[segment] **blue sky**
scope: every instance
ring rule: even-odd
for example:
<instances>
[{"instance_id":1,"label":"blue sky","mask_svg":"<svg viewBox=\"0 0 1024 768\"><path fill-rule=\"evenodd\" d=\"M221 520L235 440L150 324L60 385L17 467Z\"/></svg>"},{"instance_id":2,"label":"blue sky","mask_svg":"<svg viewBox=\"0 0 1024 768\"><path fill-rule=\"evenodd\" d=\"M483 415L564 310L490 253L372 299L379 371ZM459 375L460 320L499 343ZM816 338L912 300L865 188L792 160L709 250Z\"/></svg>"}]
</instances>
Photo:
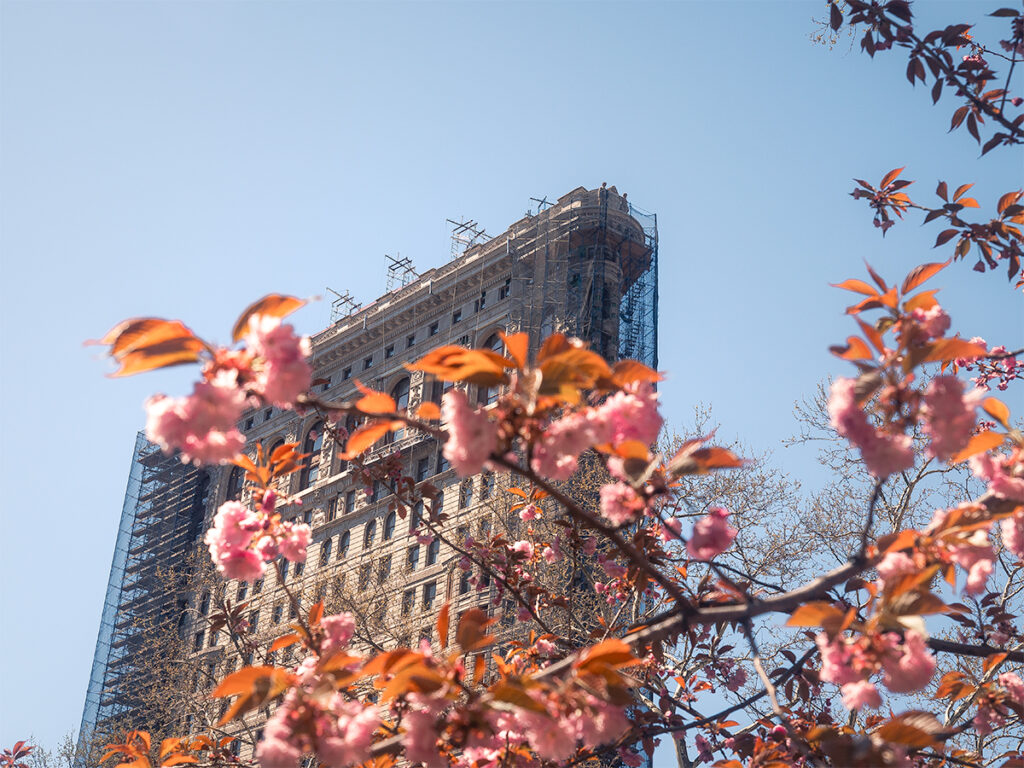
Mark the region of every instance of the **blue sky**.
<instances>
[{"instance_id":1,"label":"blue sky","mask_svg":"<svg viewBox=\"0 0 1024 768\"><path fill-rule=\"evenodd\" d=\"M5 290L0 309L0 468L4 489L0 568L1 745L32 735L50 745L79 722L135 431L143 425L142 400L153 391L184 392L190 371L112 380L96 349L81 346L123 318L139 315L182 317L201 334L224 341L240 308L267 292L322 295L326 285L370 301L385 288L384 253L408 255L421 270L444 263L449 253L447 217L472 217L495 234L523 215L531 200L608 182L659 217L661 244L661 367L669 373L663 399L669 421L684 425L696 402L712 403L724 437L740 436L807 482L819 481L810 455L779 447L795 430L791 406L826 376L849 372L826 351L852 331L842 294L827 285L861 273L864 258L892 278L940 254L931 250L936 231L912 221L880 239L864 207L848 198L853 176L874 180L904 164L914 192L928 201L939 177L955 184L972 181L984 207L1021 182L1021 155L995 152L983 158L966 134L946 135L951 105L932 106L926 90L910 88L894 55L870 60L844 41L832 52L809 41L824 2L529 3L155 2L6 2L0 5L0 254ZM980 276L961 263L944 272L941 299L965 334L1019 344L1023 326L1020 304L1002 276ZM947 2L922 5L918 28L981 18L981 3ZM301 330L312 333L328 323L330 302L320 302L295 316Z\"/></svg>"}]
</instances>

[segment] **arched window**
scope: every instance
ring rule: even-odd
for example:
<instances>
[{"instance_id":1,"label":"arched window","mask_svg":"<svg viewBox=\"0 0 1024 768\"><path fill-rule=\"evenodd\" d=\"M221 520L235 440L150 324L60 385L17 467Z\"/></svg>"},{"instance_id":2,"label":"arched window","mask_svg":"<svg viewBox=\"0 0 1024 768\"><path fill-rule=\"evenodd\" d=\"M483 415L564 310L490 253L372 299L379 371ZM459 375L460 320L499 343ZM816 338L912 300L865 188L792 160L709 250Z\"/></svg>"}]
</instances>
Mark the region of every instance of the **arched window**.
<instances>
[{"instance_id":1,"label":"arched window","mask_svg":"<svg viewBox=\"0 0 1024 768\"><path fill-rule=\"evenodd\" d=\"M323 443L323 422L316 422L309 430L304 441L302 452L309 455L304 461L304 465L301 471L300 489L306 489L313 485L318 478L320 466L320 456Z\"/></svg>"},{"instance_id":2,"label":"arched window","mask_svg":"<svg viewBox=\"0 0 1024 768\"><path fill-rule=\"evenodd\" d=\"M390 395L395 402L398 410L402 411L408 408L410 388L410 380L406 377L398 381L391 390ZM386 443L389 443L400 440L404 437L405 431L403 427L387 434L385 438Z\"/></svg>"},{"instance_id":3,"label":"arched window","mask_svg":"<svg viewBox=\"0 0 1024 768\"><path fill-rule=\"evenodd\" d=\"M349 531L344 531L341 535L339 541L338 559L342 559L346 557L349 549L351 536Z\"/></svg>"},{"instance_id":4,"label":"arched window","mask_svg":"<svg viewBox=\"0 0 1024 768\"><path fill-rule=\"evenodd\" d=\"M392 538L394 534L396 523L396 511L391 511L385 516L383 531L383 540L388 540Z\"/></svg>"},{"instance_id":5,"label":"arched window","mask_svg":"<svg viewBox=\"0 0 1024 768\"><path fill-rule=\"evenodd\" d=\"M364 533L364 548L368 548L372 546L375 540L376 532L376 520L371 520L366 525Z\"/></svg>"},{"instance_id":6,"label":"arched window","mask_svg":"<svg viewBox=\"0 0 1024 768\"><path fill-rule=\"evenodd\" d=\"M321 543L319 563L321 567L328 563L332 552L333 540L332 538L328 538Z\"/></svg>"},{"instance_id":7,"label":"arched window","mask_svg":"<svg viewBox=\"0 0 1024 768\"><path fill-rule=\"evenodd\" d=\"M500 384L488 387L482 386L478 388L477 396L477 400L480 405L488 405L496 402L500 394ZM485 342L483 348L503 355L505 351L504 343L496 333L490 335Z\"/></svg>"},{"instance_id":8,"label":"arched window","mask_svg":"<svg viewBox=\"0 0 1024 768\"><path fill-rule=\"evenodd\" d=\"M239 500L241 496L244 484L244 470L240 467L234 465L229 474L227 484L226 500L231 501Z\"/></svg>"}]
</instances>

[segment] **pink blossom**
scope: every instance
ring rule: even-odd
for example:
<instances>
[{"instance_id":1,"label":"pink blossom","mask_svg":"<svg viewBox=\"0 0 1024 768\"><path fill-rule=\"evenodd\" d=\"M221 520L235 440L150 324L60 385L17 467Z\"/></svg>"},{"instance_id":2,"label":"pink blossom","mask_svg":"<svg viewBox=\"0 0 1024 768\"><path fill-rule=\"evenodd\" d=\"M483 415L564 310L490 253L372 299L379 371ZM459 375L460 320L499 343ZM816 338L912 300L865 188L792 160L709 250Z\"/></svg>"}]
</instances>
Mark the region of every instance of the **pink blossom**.
<instances>
[{"instance_id":1,"label":"pink blossom","mask_svg":"<svg viewBox=\"0 0 1024 768\"><path fill-rule=\"evenodd\" d=\"M967 445L975 425L974 408L978 398L976 393L965 397L963 383L954 376L938 376L931 381L925 391L922 413L925 419L924 432L930 436L931 440L927 450L930 455L940 460L947 461Z\"/></svg>"},{"instance_id":2,"label":"pink blossom","mask_svg":"<svg viewBox=\"0 0 1024 768\"><path fill-rule=\"evenodd\" d=\"M841 378L832 383L828 405L831 426L854 446L860 450L863 459L869 470L878 477L884 477L913 466L914 460L911 438L905 435L891 435L871 426L865 413L856 400L856 381L848 378Z\"/></svg>"},{"instance_id":3,"label":"pink blossom","mask_svg":"<svg viewBox=\"0 0 1024 768\"><path fill-rule=\"evenodd\" d=\"M331 703L331 712L338 717L334 722L329 723L325 734L321 737L317 751L318 757L327 764L338 768L364 762L368 757L373 734L380 722L374 706L365 707L359 702L344 699L340 694L335 694Z\"/></svg>"},{"instance_id":4,"label":"pink blossom","mask_svg":"<svg viewBox=\"0 0 1024 768\"><path fill-rule=\"evenodd\" d=\"M538 508L533 504L529 504L520 510L519 516L524 521L530 521L538 517Z\"/></svg>"},{"instance_id":5,"label":"pink blossom","mask_svg":"<svg viewBox=\"0 0 1024 768\"><path fill-rule=\"evenodd\" d=\"M347 646L353 635L355 627L354 617L349 612L340 614L323 617L320 623L324 633L324 638L321 650L322 656L327 656L340 650Z\"/></svg>"},{"instance_id":6,"label":"pink blossom","mask_svg":"<svg viewBox=\"0 0 1024 768\"><path fill-rule=\"evenodd\" d=\"M405 756L410 763L422 763L431 768L438 768L447 764L447 760L442 759L437 748L437 715L431 711L420 709L410 709L403 717L403 723L405 730L402 735L402 742L406 752Z\"/></svg>"},{"instance_id":7,"label":"pink blossom","mask_svg":"<svg viewBox=\"0 0 1024 768\"><path fill-rule=\"evenodd\" d=\"M292 742L293 734L288 722L291 711L287 699L266 723L262 740L256 748L256 757L261 768L295 768L302 753L301 748Z\"/></svg>"},{"instance_id":8,"label":"pink blossom","mask_svg":"<svg viewBox=\"0 0 1024 768\"><path fill-rule=\"evenodd\" d=\"M541 555L547 564L552 564L560 560L560 553L550 546L546 546L542 551Z\"/></svg>"},{"instance_id":9,"label":"pink blossom","mask_svg":"<svg viewBox=\"0 0 1024 768\"><path fill-rule=\"evenodd\" d=\"M518 540L511 547L512 551L527 560L532 559L534 554L534 548L532 543L526 540Z\"/></svg>"},{"instance_id":10,"label":"pink blossom","mask_svg":"<svg viewBox=\"0 0 1024 768\"><path fill-rule=\"evenodd\" d=\"M918 632L906 631L900 655L888 656L883 660L883 669L885 673L883 681L887 688L894 693L910 693L918 691L925 687L932 678L935 668L935 659L928 650L923 637Z\"/></svg>"},{"instance_id":11,"label":"pink blossom","mask_svg":"<svg viewBox=\"0 0 1024 768\"><path fill-rule=\"evenodd\" d=\"M465 393L457 388L444 393L442 400L442 421L447 425L448 437L444 445L443 454L461 477L478 474L496 447L497 439L497 425L490 420L485 412L475 409L470 405Z\"/></svg>"},{"instance_id":12,"label":"pink blossom","mask_svg":"<svg viewBox=\"0 0 1024 768\"><path fill-rule=\"evenodd\" d=\"M246 340L247 347L263 361L256 364L257 374L252 388L262 395L265 400L280 407L288 407L294 403L298 396L308 390L311 380L311 369L306 360L311 354L309 338L296 336L291 325L282 324L280 318L256 314L250 318Z\"/></svg>"},{"instance_id":13,"label":"pink blossom","mask_svg":"<svg viewBox=\"0 0 1024 768\"><path fill-rule=\"evenodd\" d=\"M560 722L550 716L523 709L516 712L516 718L533 751L542 759L558 762L564 762L576 752L576 742L574 734L571 729L564 728Z\"/></svg>"},{"instance_id":14,"label":"pink blossom","mask_svg":"<svg viewBox=\"0 0 1024 768\"><path fill-rule=\"evenodd\" d=\"M699 734L697 734L695 738L695 745L697 752L698 759L702 762L706 762L710 763L714 759L710 742L706 738Z\"/></svg>"},{"instance_id":15,"label":"pink blossom","mask_svg":"<svg viewBox=\"0 0 1024 768\"><path fill-rule=\"evenodd\" d=\"M630 768L638 768L642 765L643 761L640 755L634 750L623 748L618 749L618 755L621 761Z\"/></svg>"},{"instance_id":16,"label":"pink blossom","mask_svg":"<svg viewBox=\"0 0 1024 768\"><path fill-rule=\"evenodd\" d=\"M293 562L304 562L306 558L306 551L311 541L311 530L308 524L286 522L282 524L286 535L279 542L280 555Z\"/></svg>"},{"instance_id":17,"label":"pink blossom","mask_svg":"<svg viewBox=\"0 0 1024 768\"><path fill-rule=\"evenodd\" d=\"M823 631L817 635L816 640L822 662L822 668L820 674L821 679L841 686L858 680L859 676L853 669L851 652L841 638L830 639Z\"/></svg>"},{"instance_id":18,"label":"pink blossom","mask_svg":"<svg viewBox=\"0 0 1024 768\"><path fill-rule=\"evenodd\" d=\"M662 523L662 530L661 537L663 541L681 540L681 520L677 518L667 518Z\"/></svg>"},{"instance_id":19,"label":"pink blossom","mask_svg":"<svg viewBox=\"0 0 1024 768\"><path fill-rule=\"evenodd\" d=\"M608 426L593 412L574 412L552 422L545 428L539 441L535 444L531 464L535 472L550 479L561 481L569 479L576 469L578 456L586 450L597 444L607 441Z\"/></svg>"},{"instance_id":20,"label":"pink blossom","mask_svg":"<svg viewBox=\"0 0 1024 768\"><path fill-rule=\"evenodd\" d=\"M1024 707L1024 682L1019 675L1010 672L999 674L998 679L999 685L1005 689L1013 701L1019 706Z\"/></svg>"},{"instance_id":21,"label":"pink blossom","mask_svg":"<svg viewBox=\"0 0 1024 768\"><path fill-rule=\"evenodd\" d=\"M536 640L534 646L539 653L549 655L555 652L556 648L553 642L542 638Z\"/></svg>"},{"instance_id":22,"label":"pink blossom","mask_svg":"<svg viewBox=\"0 0 1024 768\"><path fill-rule=\"evenodd\" d=\"M988 483L988 491L1003 498L1024 502L1024 465L1024 450L1015 447L1010 455L985 453L977 454L968 460L973 474Z\"/></svg>"},{"instance_id":23,"label":"pink blossom","mask_svg":"<svg viewBox=\"0 0 1024 768\"><path fill-rule=\"evenodd\" d=\"M585 555L593 555L596 551L597 545L597 541L596 537L585 537L581 539L581 548Z\"/></svg>"},{"instance_id":24,"label":"pink blossom","mask_svg":"<svg viewBox=\"0 0 1024 768\"><path fill-rule=\"evenodd\" d=\"M858 709L866 706L876 708L881 705L881 698L875 685L869 681L860 679L844 684L841 688L844 706L848 709Z\"/></svg>"},{"instance_id":25,"label":"pink blossom","mask_svg":"<svg viewBox=\"0 0 1024 768\"><path fill-rule=\"evenodd\" d=\"M1016 555L1018 559L1024 561L1024 510L1019 509L1016 513L1009 517L1003 519L1000 523L1000 528L1002 541L1007 550Z\"/></svg>"},{"instance_id":26,"label":"pink blossom","mask_svg":"<svg viewBox=\"0 0 1024 768\"><path fill-rule=\"evenodd\" d=\"M645 503L632 487L622 482L602 486L600 490L600 508L602 515L614 525L618 526L635 521L643 511Z\"/></svg>"},{"instance_id":27,"label":"pink blossom","mask_svg":"<svg viewBox=\"0 0 1024 768\"><path fill-rule=\"evenodd\" d=\"M925 335L930 339L938 338L944 335L950 326L950 319L948 315L938 304L927 310L918 308L913 311L911 316L918 324Z\"/></svg>"},{"instance_id":28,"label":"pink blossom","mask_svg":"<svg viewBox=\"0 0 1024 768\"><path fill-rule=\"evenodd\" d=\"M696 523L691 537L687 544L687 551L691 558L702 560L710 560L728 549L737 535L738 531L727 524L728 510L721 507L712 507L709 512Z\"/></svg>"},{"instance_id":29,"label":"pink blossom","mask_svg":"<svg viewBox=\"0 0 1024 768\"><path fill-rule=\"evenodd\" d=\"M221 372L213 382L200 381L194 385L193 394L184 398L169 398L161 394L147 399L147 438L158 445L167 453L180 449L183 462L222 464L234 458L243 449L245 441L236 424L245 406L245 394L236 386L234 373Z\"/></svg>"},{"instance_id":30,"label":"pink blossom","mask_svg":"<svg viewBox=\"0 0 1024 768\"><path fill-rule=\"evenodd\" d=\"M969 572L965 589L966 594L978 594L984 590L987 580L993 569L995 556L987 532L983 530L975 530L965 542L954 546L951 553L952 560Z\"/></svg>"},{"instance_id":31,"label":"pink blossom","mask_svg":"<svg viewBox=\"0 0 1024 768\"><path fill-rule=\"evenodd\" d=\"M909 556L902 552L890 552L876 565L876 569L882 579L887 581L905 574L913 573L918 570L914 562Z\"/></svg>"},{"instance_id":32,"label":"pink blossom","mask_svg":"<svg viewBox=\"0 0 1024 768\"><path fill-rule=\"evenodd\" d=\"M658 395L650 382L634 382L627 385L623 390L612 395L597 409L596 417L610 426L610 441L616 445L628 440L634 440L647 444L655 442L662 425L662 419L658 412Z\"/></svg>"},{"instance_id":33,"label":"pink blossom","mask_svg":"<svg viewBox=\"0 0 1024 768\"><path fill-rule=\"evenodd\" d=\"M218 569L224 577L250 581L258 579L264 572L263 560L254 552L247 549L254 536L262 527L262 517L257 513L235 501L228 501L221 505L214 519L214 524L207 532L204 540L209 548L211 557Z\"/></svg>"}]
</instances>

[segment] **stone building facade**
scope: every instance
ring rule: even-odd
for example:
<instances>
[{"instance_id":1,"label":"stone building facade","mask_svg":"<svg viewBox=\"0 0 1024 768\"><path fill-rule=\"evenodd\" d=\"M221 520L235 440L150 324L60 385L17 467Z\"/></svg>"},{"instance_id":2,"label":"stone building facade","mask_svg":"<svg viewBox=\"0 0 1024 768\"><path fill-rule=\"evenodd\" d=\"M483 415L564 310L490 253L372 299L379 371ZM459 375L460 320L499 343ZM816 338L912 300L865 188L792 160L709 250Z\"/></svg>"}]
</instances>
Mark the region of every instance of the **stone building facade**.
<instances>
[{"instance_id":1,"label":"stone building facade","mask_svg":"<svg viewBox=\"0 0 1024 768\"><path fill-rule=\"evenodd\" d=\"M657 366L657 233L655 217L638 211L614 187L589 190L580 187L512 225L502 234L472 246L446 263L342 317L311 338L316 395L326 399L347 400L356 395L356 380L413 409L425 400L439 401L445 385L403 366L443 343L503 349L498 332L528 331L533 345L555 330L582 337L607 358L630 357ZM321 597L329 607L362 611L376 629L363 639L384 648L429 637L439 606L450 602L453 615L469 607L489 605L492 592L484 577L455 568L460 555L442 542L419 540L412 532L422 511L414 508L403 518L392 509L384 485L366 489L357 471L339 456L343 447L326 438L321 416L264 408L246 413L240 425L251 452L259 441L265 450L292 441L311 456L281 491L302 501L294 514L312 525L313 539L304 566L289 565L285 581L310 603ZM451 541L485 532L500 480L486 474L461 481L447 465L436 439L414 431L399 431L372 448L368 463L399 452L404 473L438 487ZM114 715L130 721L131 707L116 706L127 699L109 648L131 645L125 618L139 607L124 598L125 569L115 561L83 722L86 734ZM211 635L206 618L212 604L209 589L185 586L149 602L175 626L196 668L220 677L245 662L223 634ZM226 584L227 598L247 601L248 618L262 644L287 632L290 609L273 568L259 584ZM175 470L203 492L194 502L203 506L206 527L224 499L246 497L241 470L229 467L198 471L180 464ZM160 560L159 541L132 540L141 507L126 498L121 549L151 550L150 559ZM483 404L496 400L497 389L469 387L469 398ZM260 713L252 713L250 735L258 736ZM290 661L285 650L277 663Z\"/></svg>"}]
</instances>

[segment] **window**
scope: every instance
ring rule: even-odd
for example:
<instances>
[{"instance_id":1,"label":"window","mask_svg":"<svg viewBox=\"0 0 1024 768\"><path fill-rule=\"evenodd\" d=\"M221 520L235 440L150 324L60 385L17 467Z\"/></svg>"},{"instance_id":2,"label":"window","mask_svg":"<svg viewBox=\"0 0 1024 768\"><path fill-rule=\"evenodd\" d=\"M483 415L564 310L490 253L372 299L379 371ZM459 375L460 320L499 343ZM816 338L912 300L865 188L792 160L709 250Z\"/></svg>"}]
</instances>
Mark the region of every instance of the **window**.
<instances>
[{"instance_id":1,"label":"window","mask_svg":"<svg viewBox=\"0 0 1024 768\"><path fill-rule=\"evenodd\" d=\"M367 357L363 361L363 370L367 370L371 368L373 364L373 359L372 355Z\"/></svg>"},{"instance_id":2,"label":"window","mask_svg":"<svg viewBox=\"0 0 1024 768\"><path fill-rule=\"evenodd\" d=\"M312 517L313 511L311 508L304 508L302 516L304 524L310 525L312 521Z\"/></svg>"},{"instance_id":3,"label":"window","mask_svg":"<svg viewBox=\"0 0 1024 768\"><path fill-rule=\"evenodd\" d=\"M462 509L468 507L472 504L473 488L472 479L466 479L460 484L459 495L459 508Z\"/></svg>"},{"instance_id":4,"label":"window","mask_svg":"<svg viewBox=\"0 0 1024 768\"><path fill-rule=\"evenodd\" d=\"M264 421L268 421L272 418L274 409L271 407L264 410Z\"/></svg>"},{"instance_id":5,"label":"window","mask_svg":"<svg viewBox=\"0 0 1024 768\"><path fill-rule=\"evenodd\" d=\"M383 529L383 540L388 540L392 538L394 534L396 523L396 511L391 511L385 517Z\"/></svg>"},{"instance_id":6,"label":"window","mask_svg":"<svg viewBox=\"0 0 1024 768\"><path fill-rule=\"evenodd\" d=\"M330 558L333 546L333 538L328 538L322 542L320 549L319 565L322 567L328 563Z\"/></svg>"},{"instance_id":7,"label":"window","mask_svg":"<svg viewBox=\"0 0 1024 768\"><path fill-rule=\"evenodd\" d=\"M474 303L474 312L478 312L486 307L486 291L482 291L480 297Z\"/></svg>"},{"instance_id":8,"label":"window","mask_svg":"<svg viewBox=\"0 0 1024 768\"><path fill-rule=\"evenodd\" d=\"M256 580L253 584L253 595L257 595L261 593L263 586L263 578L261 578Z\"/></svg>"},{"instance_id":9,"label":"window","mask_svg":"<svg viewBox=\"0 0 1024 768\"><path fill-rule=\"evenodd\" d=\"M386 581L390 574L391 570L392 558L390 554L379 559L377 577L378 584L382 584Z\"/></svg>"},{"instance_id":10,"label":"window","mask_svg":"<svg viewBox=\"0 0 1024 768\"><path fill-rule=\"evenodd\" d=\"M429 326L428 333L429 336L433 336L438 334L439 330L439 323L436 321Z\"/></svg>"},{"instance_id":11,"label":"window","mask_svg":"<svg viewBox=\"0 0 1024 768\"><path fill-rule=\"evenodd\" d=\"M305 562L295 562L293 568L295 577L299 577L304 573Z\"/></svg>"},{"instance_id":12,"label":"window","mask_svg":"<svg viewBox=\"0 0 1024 768\"><path fill-rule=\"evenodd\" d=\"M227 483L226 500L231 501L236 501L241 497L244 484L244 470L240 467L236 466L232 468L229 474Z\"/></svg>"},{"instance_id":13,"label":"window","mask_svg":"<svg viewBox=\"0 0 1024 768\"><path fill-rule=\"evenodd\" d=\"M436 597L437 588L436 581L433 581L423 585L422 589L423 603L423 609L430 609Z\"/></svg>"},{"instance_id":14,"label":"window","mask_svg":"<svg viewBox=\"0 0 1024 768\"><path fill-rule=\"evenodd\" d=\"M416 339L415 333L407 337L406 342L406 348L411 348L415 345Z\"/></svg>"},{"instance_id":15,"label":"window","mask_svg":"<svg viewBox=\"0 0 1024 768\"><path fill-rule=\"evenodd\" d=\"M471 578L469 571L463 571L460 577L459 586L459 595L464 595L470 592L471 586L470 578Z\"/></svg>"},{"instance_id":16,"label":"window","mask_svg":"<svg viewBox=\"0 0 1024 768\"><path fill-rule=\"evenodd\" d=\"M289 567L289 561L283 558L279 561L281 562L280 577L281 582L284 583L287 579Z\"/></svg>"},{"instance_id":17,"label":"window","mask_svg":"<svg viewBox=\"0 0 1024 768\"><path fill-rule=\"evenodd\" d=\"M418 566L420 551L420 545L416 544L408 548L406 560L406 567L408 571L415 571Z\"/></svg>"},{"instance_id":18,"label":"window","mask_svg":"<svg viewBox=\"0 0 1024 768\"><path fill-rule=\"evenodd\" d=\"M211 630L208 644L209 647L214 647L217 645L219 637L219 633Z\"/></svg>"},{"instance_id":19,"label":"window","mask_svg":"<svg viewBox=\"0 0 1024 768\"><path fill-rule=\"evenodd\" d=\"M421 499L415 503L412 508L410 514L410 533L416 531L419 527L422 520L423 508L423 503Z\"/></svg>"},{"instance_id":20,"label":"window","mask_svg":"<svg viewBox=\"0 0 1024 768\"><path fill-rule=\"evenodd\" d=\"M344 368L342 374L342 380L349 380L351 377L352 370L351 366Z\"/></svg>"},{"instance_id":21,"label":"window","mask_svg":"<svg viewBox=\"0 0 1024 768\"><path fill-rule=\"evenodd\" d=\"M427 550L426 565L432 565L436 563L438 559L440 543L439 539L434 538L429 544Z\"/></svg>"},{"instance_id":22,"label":"window","mask_svg":"<svg viewBox=\"0 0 1024 768\"><path fill-rule=\"evenodd\" d=\"M321 459L320 455L323 444L323 422L317 422L307 433L303 446L303 453L309 454L304 463L300 478L300 489L306 489L313 485L318 479Z\"/></svg>"},{"instance_id":23,"label":"window","mask_svg":"<svg viewBox=\"0 0 1024 768\"><path fill-rule=\"evenodd\" d=\"M372 497L374 501L378 501L387 495L384 483L380 480L375 480L372 489Z\"/></svg>"},{"instance_id":24,"label":"window","mask_svg":"<svg viewBox=\"0 0 1024 768\"><path fill-rule=\"evenodd\" d=\"M480 499L485 500L490 498L493 492L495 484L495 478L493 473L487 473L482 476L481 480Z\"/></svg>"},{"instance_id":25,"label":"window","mask_svg":"<svg viewBox=\"0 0 1024 768\"><path fill-rule=\"evenodd\" d=\"M326 517L327 522L331 522L335 520L337 516L338 501L338 497L335 496L330 499L327 506Z\"/></svg>"},{"instance_id":26,"label":"window","mask_svg":"<svg viewBox=\"0 0 1024 768\"><path fill-rule=\"evenodd\" d=\"M254 610L250 611L248 620L249 630L252 633L256 633L259 628L259 608Z\"/></svg>"},{"instance_id":27,"label":"window","mask_svg":"<svg viewBox=\"0 0 1024 768\"><path fill-rule=\"evenodd\" d=\"M448 459L444 456L443 452L439 452L437 459L437 472L438 474L442 473L446 471L450 468L450 463Z\"/></svg>"},{"instance_id":28,"label":"window","mask_svg":"<svg viewBox=\"0 0 1024 768\"><path fill-rule=\"evenodd\" d=\"M250 416L245 420L243 429L246 431L251 430L254 425L254 417Z\"/></svg>"},{"instance_id":29,"label":"window","mask_svg":"<svg viewBox=\"0 0 1024 768\"><path fill-rule=\"evenodd\" d=\"M408 407L410 387L410 380L407 378L403 378L391 389L391 396L395 401L398 409L403 410Z\"/></svg>"},{"instance_id":30,"label":"window","mask_svg":"<svg viewBox=\"0 0 1024 768\"><path fill-rule=\"evenodd\" d=\"M195 651L199 651L202 649L205 637L205 630L200 630L195 634L193 647Z\"/></svg>"},{"instance_id":31,"label":"window","mask_svg":"<svg viewBox=\"0 0 1024 768\"><path fill-rule=\"evenodd\" d=\"M402 615L408 615L412 611L415 599L415 589L409 589L404 592L402 599L402 604L401 609Z\"/></svg>"},{"instance_id":32,"label":"window","mask_svg":"<svg viewBox=\"0 0 1024 768\"><path fill-rule=\"evenodd\" d=\"M464 543L468 541L469 535L469 528L468 524L464 524L459 526L456 531L456 540L459 542Z\"/></svg>"},{"instance_id":33,"label":"window","mask_svg":"<svg viewBox=\"0 0 1024 768\"><path fill-rule=\"evenodd\" d=\"M203 590L199 604L199 613L204 616L208 614L210 607L211 595L209 590Z\"/></svg>"},{"instance_id":34,"label":"window","mask_svg":"<svg viewBox=\"0 0 1024 768\"><path fill-rule=\"evenodd\" d=\"M355 510L355 490L350 490L346 492L345 497L344 511L346 514L351 513Z\"/></svg>"},{"instance_id":35,"label":"window","mask_svg":"<svg viewBox=\"0 0 1024 768\"><path fill-rule=\"evenodd\" d=\"M486 387L482 386L477 389L477 400L479 405L489 405L494 403L498 400L500 393L500 385L495 385ZM499 354L504 354L505 350L505 346L499 335L495 333L490 335L486 340L484 344L484 348Z\"/></svg>"},{"instance_id":36,"label":"window","mask_svg":"<svg viewBox=\"0 0 1024 768\"><path fill-rule=\"evenodd\" d=\"M248 590L248 586L247 582L239 582L236 592L236 602L241 602L246 598Z\"/></svg>"},{"instance_id":37,"label":"window","mask_svg":"<svg viewBox=\"0 0 1024 768\"><path fill-rule=\"evenodd\" d=\"M467 333L467 335L460 336L456 343L460 346L470 347L470 337Z\"/></svg>"},{"instance_id":38,"label":"window","mask_svg":"<svg viewBox=\"0 0 1024 768\"><path fill-rule=\"evenodd\" d=\"M443 510L444 494L439 492L431 501L431 518L436 519Z\"/></svg>"},{"instance_id":39,"label":"window","mask_svg":"<svg viewBox=\"0 0 1024 768\"><path fill-rule=\"evenodd\" d=\"M364 532L364 541L363 545L364 549L372 546L375 540L376 532L376 520L371 520L366 524Z\"/></svg>"},{"instance_id":40,"label":"window","mask_svg":"<svg viewBox=\"0 0 1024 768\"><path fill-rule=\"evenodd\" d=\"M289 609L289 619L296 619L298 615L297 611L296 604L290 600L288 601Z\"/></svg>"},{"instance_id":41,"label":"window","mask_svg":"<svg viewBox=\"0 0 1024 768\"><path fill-rule=\"evenodd\" d=\"M506 298L510 295L511 278L506 278L505 284L499 287L499 300L502 300Z\"/></svg>"},{"instance_id":42,"label":"window","mask_svg":"<svg viewBox=\"0 0 1024 768\"><path fill-rule=\"evenodd\" d=\"M351 536L349 531L344 531L339 538L339 544L338 559L342 559L346 557L349 549Z\"/></svg>"},{"instance_id":43,"label":"window","mask_svg":"<svg viewBox=\"0 0 1024 768\"><path fill-rule=\"evenodd\" d=\"M480 537L485 540L490 537L491 529L491 521L489 517L484 517L479 522L479 529Z\"/></svg>"},{"instance_id":44,"label":"window","mask_svg":"<svg viewBox=\"0 0 1024 768\"><path fill-rule=\"evenodd\" d=\"M364 589L369 585L371 570L371 564L367 563L361 565L359 569L358 585L359 589Z\"/></svg>"},{"instance_id":45,"label":"window","mask_svg":"<svg viewBox=\"0 0 1024 768\"><path fill-rule=\"evenodd\" d=\"M427 479L429 475L429 457L422 457L417 460L415 475L416 482L421 482Z\"/></svg>"},{"instance_id":46,"label":"window","mask_svg":"<svg viewBox=\"0 0 1024 768\"><path fill-rule=\"evenodd\" d=\"M460 322L462 318L462 309L457 309L452 314L452 325L456 324Z\"/></svg>"},{"instance_id":47,"label":"window","mask_svg":"<svg viewBox=\"0 0 1024 768\"><path fill-rule=\"evenodd\" d=\"M385 348L384 357L386 359L391 358L394 354L394 343Z\"/></svg>"}]
</instances>

